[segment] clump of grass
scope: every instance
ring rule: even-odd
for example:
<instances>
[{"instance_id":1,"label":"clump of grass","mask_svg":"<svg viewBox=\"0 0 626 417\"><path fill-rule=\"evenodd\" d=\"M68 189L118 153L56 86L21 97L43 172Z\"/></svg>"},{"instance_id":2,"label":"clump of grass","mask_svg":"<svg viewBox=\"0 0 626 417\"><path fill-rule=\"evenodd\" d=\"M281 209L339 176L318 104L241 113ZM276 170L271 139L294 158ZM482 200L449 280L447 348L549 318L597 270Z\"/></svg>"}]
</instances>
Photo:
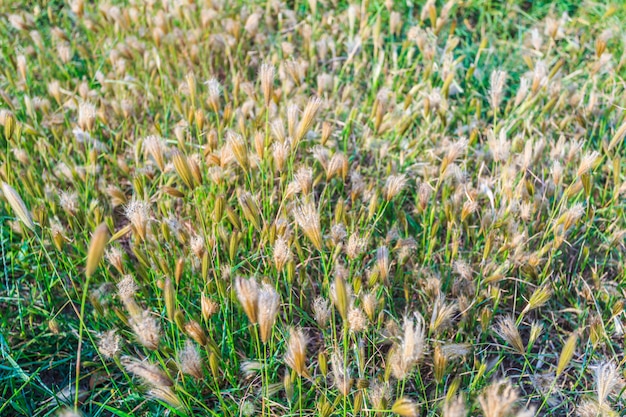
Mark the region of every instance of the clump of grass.
<instances>
[{"instance_id":1,"label":"clump of grass","mask_svg":"<svg viewBox=\"0 0 626 417\"><path fill-rule=\"evenodd\" d=\"M626 14L617 4L455 1L397 2L230 2L226 1L95 3L73 0L68 5L1 5L0 102L0 250L4 272L0 281L1 415L300 415L434 416L613 415L623 407L624 270L626 163L624 96L625 40L619 36Z\"/></svg>"}]
</instances>

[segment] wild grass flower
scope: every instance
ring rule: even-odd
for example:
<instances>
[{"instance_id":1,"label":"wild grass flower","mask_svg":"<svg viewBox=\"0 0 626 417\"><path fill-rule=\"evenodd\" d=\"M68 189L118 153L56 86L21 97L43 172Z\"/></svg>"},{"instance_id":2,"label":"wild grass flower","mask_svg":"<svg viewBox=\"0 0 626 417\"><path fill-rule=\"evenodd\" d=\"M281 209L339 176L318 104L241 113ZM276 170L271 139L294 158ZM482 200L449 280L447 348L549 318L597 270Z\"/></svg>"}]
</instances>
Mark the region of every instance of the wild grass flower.
<instances>
[{"instance_id":1,"label":"wild grass flower","mask_svg":"<svg viewBox=\"0 0 626 417\"><path fill-rule=\"evenodd\" d=\"M312 202L301 202L294 207L292 213L297 224L318 251L321 251L323 245L319 214L315 206Z\"/></svg>"},{"instance_id":2,"label":"wild grass flower","mask_svg":"<svg viewBox=\"0 0 626 417\"><path fill-rule=\"evenodd\" d=\"M203 328L197 321L193 320L189 320L188 322L184 324L184 329L186 334L197 343L201 346L206 346L209 341L205 332Z\"/></svg>"},{"instance_id":3,"label":"wild grass flower","mask_svg":"<svg viewBox=\"0 0 626 417\"><path fill-rule=\"evenodd\" d=\"M352 384L352 382L347 364L344 361L344 357L341 351L337 349L331 356L331 366L333 383L334 385L344 397L349 395Z\"/></svg>"},{"instance_id":4,"label":"wild grass flower","mask_svg":"<svg viewBox=\"0 0 626 417\"><path fill-rule=\"evenodd\" d=\"M412 320L409 316L405 316L400 341L394 346L389 359L389 365L391 368L391 372L394 377L399 380L404 380L412 370L415 365L422 357L426 348L425 339L425 325L423 317L416 311Z\"/></svg>"},{"instance_id":5,"label":"wild grass flower","mask_svg":"<svg viewBox=\"0 0 626 417\"><path fill-rule=\"evenodd\" d=\"M203 378L203 372L202 359L196 346L191 340L186 340L185 343L184 348L178 352L177 357L178 366L183 373L191 376L197 379Z\"/></svg>"},{"instance_id":6,"label":"wild grass flower","mask_svg":"<svg viewBox=\"0 0 626 417\"><path fill-rule=\"evenodd\" d=\"M402 397L395 401L391 408L391 412L398 415L402 417L418 417L419 413L417 406L414 401L405 397Z\"/></svg>"},{"instance_id":7,"label":"wild grass flower","mask_svg":"<svg viewBox=\"0 0 626 417\"><path fill-rule=\"evenodd\" d=\"M263 343L267 343L276 319L280 305L280 297L277 291L270 285L266 283L263 283L258 293L257 307L258 309L258 320L261 339Z\"/></svg>"},{"instance_id":8,"label":"wild grass flower","mask_svg":"<svg viewBox=\"0 0 626 417\"><path fill-rule=\"evenodd\" d=\"M484 393L479 396L478 401L485 417L505 417L509 415L513 412L514 406L519 397L517 392L513 387L509 381L497 381L486 388Z\"/></svg>"},{"instance_id":9,"label":"wild grass flower","mask_svg":"<svg viewBox=\"0 0 626 417\"><path fill-rule=\"evenodd\" d=\"M605 405L609 395L620 391L624 386L624 381L618 370L616 365L612 362L601 362L592 367L594 374L594 381L596 389L597 399L598 403L602 406Z\"/></svg>"},{"instance_id":10,"label":"wild grass flower","mask_svg":"<svg viewBox=\"0 0 626 417\"><path fill-rule=\"evenodd\" d=\"M209 320L211 317L219 311L219 304L210 298L203 292L201 295L201 310L202 316L205 322Z\"/></svg>"},{"instance_id":11,"label":"wild grass flower","mask_svg":"<svg viewBox=\"0 0 626 417\"><path fill-rule=\"evenodd\" d=\"M330 297L335 307L339 313L343 321L347 322L348 311L351 304L351 292L344 278L340 274L336 274L335 278L330 288Z\"/></svg>"},{"instance_id":12,"label":"wild grass flower","mask_svg":"<svg viewBox=\"0 0 626 417\"><path fill-rule=\"evenodd\" d=\"M274 66L268 63L263 63L260 68L259 75L261 86L262 93L264 98L266 108L268 108L273 94L273 86L275 75L275 70Z\"/></svg>"},{"instance_id":13,"label":"wild grass flower","mask_svg":"<svg viewBox=\"0 0 626 417\"><path fill-rule=\"evenodd\" d=\"M109 234L108 227L104 222L96 228L90 241L87 257L87 260L85 269L85 273L88 278L95 272L102 257L103 256L108 239Z\"/></svg>"},{"instance_id":14,"label":"wild grass flower","mask_svg":"<svg viewBox=\"0 0 626 417\"><path fill-rule=\"evenodd\" d=\"M13 210L15 214L26 227L33 231L35 230L35 225L32 218L31 214L26 206L24 202L18 193L15 189L5 182L2 182L1 190L4 196Z\"/></svg>"},{"instance_id":15,"label":"wild grass flower","mask_svg":"<svg viewBox=\"0 0 626 417\"><path fill-rule=\"evenodd\" d=\"M494 109L498 109L502 100L507 74L504 70L495 70L491 73L490 80L490 103Z\"/></svg>"},{"instance_id":16,"label":"wild grass flower","mask_svg":"<svg viewBox=\"0 0 626 417\"><path fill-rule=\"evenodd\" d=\"M362 331L366 329L367 325L367 319L365 315L361 309L357 307L351 307L348 312L347 319L350 331L357 333Z\"/></svg>"},{"instance_id":17,"label":"wild grass flower","mask_svg":"<svg viewBox=\"0 0 626 417\"><path fill-rule=\"evenodd\" d=\"M308 339L304 332L301 328L292 328L289 332L289 338L287 342L287 350L285 356L285 363L300 376L309 376L306 364L306 354Z\"/></svg>"},{"instance_id":18,"label":"wild grass flower","mask_svg":"<svg viewBox=\"0 0 626 417\"><path fill-rule=\"evenodd\" d=\"M578 334L574 331L568 338L563 347L558 360L556 371L556 377L558 378L563 372L568 365L572 358L575 352L576 345L578 340Z\"/></svg>"},{"instance_id":19,"label":"wild grass flower","mask_svg":"<svg viewBox=\"0 0 626 417\"><path fill-rule=\"evenodd\" d=\"M279 236L276 240L274 244L273 251L273 258L275 266L278 271L282 271L286 263L292 259L292 253L287 240L283 236Z\"/></svg>"},{"instance_id":20,"label":"wild grass flower","mask_svg":"<svg viewBox=\"0 0 626 417\"><path fill-rule=\"evenodd\" d=\"M131 357L126 356L121 358L121 362L126 371L140 378L150 387L149 394L156 398L161 400L175 407L180 408L182 404L173 389L174 384L170 377L157 366L148 362L139 360Z\"/></svg>"},{"instance_id":21,"label":"wild grass flower","mask_svg":"<svg viewBox=\"0 0 626 417\"><path fill-rule=\"evenodd\" d=\"M329 320L331 313L330 306L328 300L320 296L315 298L312 308L315 320L320 328L324 328Z\"/></svg>"},{"instance_id":22,"label":"wild grass flower","mask_svg":"<svg viewBox=\"0 0 626 417\"><path fill-rule=\"evenodd\" d=\"M253 278L248 279L238 276L235 280L235 290L238 298L251 324L256 324L258 319L257 311L259 288L257 281Z\"/></svg>"},{"instance_id":23,"label":"wild grass flower","mask_svg":"<svg viewBox=\"0 0 626 417\"><path fill-rule=\"evenodd\" d=\"M467 411L465 401L462 395L459 395L454 398L445 401L442 409L442 417L467 417Z\"/></svg>"},{"instance_id":24,"label":"wild grass flower","mask_svg":"<svg viewBox=\"0 0 626 417\"><path fill-rule=\"evenodd\" d=\"M497 323L495 331L498 335L508 343L520 354L525 354L526 350L517 326L513 318L509 316L505 316L500 318Z\"/></svg>"},{"instance_id":25,"label":"wild grass flower","mask_svg":"<svg viewBox=\"0 0 626 417\"><path fill-rule=\"evenodd\" d=\"M135 315L130 316L129 323L136 337L138 342L148 349L152 350L156 350L160 344L161 336L161 326L159 322L151 312L147 310L145 310L140 313Z\"/></svg>"},{"instance_id":26,"label":"wild grass flower","mask_svg":"<svg viewBox=\"0 0 626 417\"><path fill-rule=\"evenodd\" d=\"M406 185L408 181L405 174L399 175L392 175L387 178L385 184L384 190L384 194L386 201L390 201L402 191Z\"/></svg>"},{"instance_id":27,"label":"wild grass flower","mask_svg":"<svg viewBox=\"0 0 626 417\"><path fill-rule=\"evenodd\" d=\"M295 134L293 137L294 141L296 144L300 142L312 127L315 117L322 104L322 100L319 98L311 98L307 103L304 109L299 123Z\"/></svg>"},{"instance_id":28,"label":"wild grass flower","mask_svg":"<svg viewBox=\"0 0 626 417\"><path fill-rule=\"evenodd\" d=\"M107 359L111 359L118 356L121 349L121 337L117 333L115 329L113 329L101 334L98 340L98 350L103 357Z\"/></svg>"},{"instance_id":29,"label":"wild grass flower","mask_svg":"<svg viewBox=\"0 0 626 417\"><path fill-rule=\"evenodd\" d=\"M134 231L141 240L145 240L147 233L147 227L149 220L149 205L144 201L137 199L132 199L124 208L124 213L126 217L130 222Z\"/></svg>"}]
</instances>

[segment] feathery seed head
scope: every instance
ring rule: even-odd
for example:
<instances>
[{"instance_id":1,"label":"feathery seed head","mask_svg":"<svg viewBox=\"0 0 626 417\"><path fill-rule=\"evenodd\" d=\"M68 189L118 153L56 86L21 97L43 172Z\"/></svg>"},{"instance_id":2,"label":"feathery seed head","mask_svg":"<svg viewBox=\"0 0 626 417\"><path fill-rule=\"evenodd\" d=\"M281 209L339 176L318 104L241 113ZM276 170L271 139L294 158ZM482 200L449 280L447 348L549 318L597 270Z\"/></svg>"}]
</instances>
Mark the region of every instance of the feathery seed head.
<instances>
[{"instance_id":1,"label":"feathery seed head","mask_svg":"<svg viewBox=\"0 0 626 417\"><path fill-rule=\"evenodd\" d=\"M35 227L35 223L33 222L31 214L27 208L24 202L18 193L15 189L5 182L2 182L1 188L4 196L13 210L15 214L22 222L29 229L34 231Z\"/></svg>"},{"instance_id":2,"label":"feathery seed head","mask_svg":"<svg viewBox=\"0 0 626 417\"><path fill-rule=\"evenodd\" d=\"M279 236L276 240L274 244L273 253L273 258L275 266L278 271L282 271L286 263L290 261L292 257L292 253L287 240L284 236Z\"/></svg>"},{"instance_id":3,"label":"feathery seed head","mask_svg":"<svg viewBox=\"0 0 626 417\"><path fill-rule=\"evenodd\" d=\"M147 310L145 310L138 315L130 316L129 323L139 342L145 347L151 350L156 350L160 342L161 334L161 326L157 319Z\"/></svg>"},{"instance_id":4,"label":"feathery seed head","mask_svg":"<svg viewBox=\"0 0 626 417\"><path fill-rule=\"evenodd\" d=\"M116 330L110 330L100 335L98 342L98 350L103 357L107 359L111 359L117 356L120 350L121 338L116 332Z\"/></svg>"},{"instance_id":5,"label":"feathery seed head","mask_svg":"<svg viewBox=\"0 0 626 417\"><path fill-rule=\"evenodd\" d=\"M388 177L385 184L384 192L385 200L390 201L402 191L406 185L407 181L406 175L402 174L398 175L392 175Z\"/></svg>"},{"instance_id":6,"label":"feathery seed head","mask_svg":"<svg viewBox=\"0 0 626 417\"><path fill-rule=\"evenodd\" d=\"M259 75L261 86L266 108L269 108L270 103L272 99L273 91L273 86L275 75L275 67L269 63L263 63L260 68Z\"/></svg>"},{"instance_id":7,"label":"feathery seed head","mask_svg":"<svg viewBox=\"0 0 626 417\"><path fill-rule=\"evenodd\" d=\"M330 317L331 313L329 302L324 297L319 296L314 299L313 305L313 311L315 320L320 328L325 328L326 325Z\"/></svg>"},{"instance_id":8,"label":"feathery seed head","mask_svg":"<svg viewBox=\"0 0 626 417\"><path fill-rule=\"evenodd\" d=\"M268 340L271 334L271 331L276 319L280 305L280 297L277 291L270 285L266 283L263 283L258 293L258 298L257 303L258 313L257 313L261 339L263 343L267 343Z\"/></svg>"},{"instance_id":9,"label":"feathery seed head","mask_svg":"<svg viewBox=\"0 0 626 417\"><path fill-rule=\"evenodd\" d=\"M299 375L302 376L308 376L308 372L306 368L306 347L308 343L308 339L301 328L292 328L289 333L289 339L287 343L287 351L285 357L285 363Z\"/></svg>"},{"instance_id":10,"label":"feathery seed head","mask_svg":"<svg viewBox=\"0 0 626 417\"><path fill-rule=\"evenodd\" d=\"M257 324L257 308L259 288L257 281L253 278L248 279L238 276L235 280L235 290L238 298L248 318L252 324Z\"/></svg>"},{"instance_id":11,"label":"feathery seed head","mask_svg":"<svg viewBox=\"0 0 626 417\"><path fill-rule=\"evenodd\" d=\"M513 347L517 352L521 354L525 354L526 349L520 335L519 331L515 322L511 316L504 316L499 319L496 325L495 332L503 339Z\"/></svg>"},{"instance_id":12,"label":"feathery seed head","mask_svg":"<svg viewBox=\"0 0 626 417\"><path fill-rule=\"evenodd\" d=\"M130 222L134 230L141 240L145 240L147 231L146 229L149 219L149 204L143 201L133 198L124 208L124 213L126 217Z\"/></svg>"},{"instance_id":13,"label":"feathery seed head","mask_svg":"<svg viewBox=\"0 0 626 417\"><path fill-rule=\"evenodd\" d=\"M294 207L292 213L296 222L317 250L321 252L323 243L320 222L319 214L315 206L312 202L302 202Z\"/></svg>"},{"instance_id":14,"label":"feathery seed head","mask_svg":"<svg viewBox=\"0 0 626 417\"><path fill-rule=\"evenodd\" d=\"M186 339L184 348L177 353L177 360L179 367L182 372L191 376L197 379L203 379L202 360L199 351L194 343Z\"/></svg>"}]
</instances>

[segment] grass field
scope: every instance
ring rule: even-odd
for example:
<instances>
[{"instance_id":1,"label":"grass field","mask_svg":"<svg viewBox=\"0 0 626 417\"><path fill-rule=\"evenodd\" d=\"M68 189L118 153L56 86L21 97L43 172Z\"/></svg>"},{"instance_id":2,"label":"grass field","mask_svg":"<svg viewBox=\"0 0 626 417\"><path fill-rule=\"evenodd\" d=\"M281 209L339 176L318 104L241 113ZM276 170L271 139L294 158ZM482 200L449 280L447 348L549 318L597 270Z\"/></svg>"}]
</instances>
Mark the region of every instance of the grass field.
<instances>
[{"instance_id":1,"label":"grass field","mask_svg":"<svg viewBox=\"0 0 626 417\"><path fill-rule=\"evenodd\" d=\"M398 416L489 417L626 415L625 381L626 207L626 7L619 1L421 1L268 0L60 1L0 2L0 374L0 416Z\"/></svg>"}]
</instances>

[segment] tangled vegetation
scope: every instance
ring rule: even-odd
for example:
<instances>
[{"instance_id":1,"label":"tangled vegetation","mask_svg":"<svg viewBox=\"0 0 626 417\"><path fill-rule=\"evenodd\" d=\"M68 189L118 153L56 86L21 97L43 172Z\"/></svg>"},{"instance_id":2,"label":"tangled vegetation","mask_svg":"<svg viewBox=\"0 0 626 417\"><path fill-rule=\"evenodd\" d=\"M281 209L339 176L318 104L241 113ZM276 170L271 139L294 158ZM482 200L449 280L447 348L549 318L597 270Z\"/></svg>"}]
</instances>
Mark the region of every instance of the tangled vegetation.
<instances>
[{"instance_id":1,"label":"tangled vegetation","mask_svg":"<svg viewBox=\"0 0 626 417\"><path fill-rule=\"evenodd\" d=\"M437 0L420 1L268 0L58 1L2 3L0 21L0 252L4 271L0 280L0 415L127 416L388 416L498 417L543 415L616 416L626 407L624 395L626 184L626 97L625 10L620 2Z\"/></svg>"}]
</instances>

